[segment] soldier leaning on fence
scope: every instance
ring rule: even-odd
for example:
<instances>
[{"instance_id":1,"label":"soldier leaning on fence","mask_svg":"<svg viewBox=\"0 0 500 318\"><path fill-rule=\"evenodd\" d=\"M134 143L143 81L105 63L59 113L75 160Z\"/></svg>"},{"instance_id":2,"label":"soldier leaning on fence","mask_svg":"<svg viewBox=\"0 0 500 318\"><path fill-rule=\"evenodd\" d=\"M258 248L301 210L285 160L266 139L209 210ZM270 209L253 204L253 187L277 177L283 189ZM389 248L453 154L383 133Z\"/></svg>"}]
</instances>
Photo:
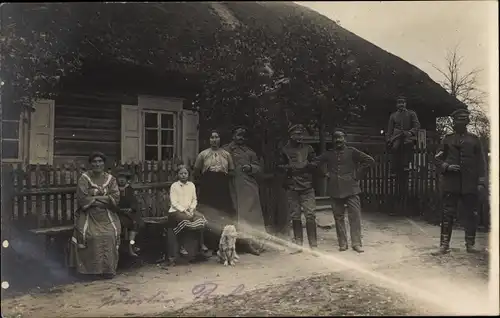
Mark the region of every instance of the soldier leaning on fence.
<instances>
[{"instance_id":1,"label":"soldier leaning on fence","mask_svg":"<svg viewBox=\"0 0 500 318\"><path fill-rule=\"evenodd\" d=\"M280 160L278 167L286 172L286 181L285 183L286 195L289 206L289 211L291 216L294 238L294 242L298 245L303 245L303 230L301 218L302 211L305 215L306 221L306 230L310 247L312 249L317 247L317 232L315 210L316 206L315 197L312 181L312 172L316 168L312 161L315 157L314 149L309 145L302 143L302 139L305 129L303 125L294 125L289 128L289 142L282 148Z\"/></svg>"},{"instance_id":2,"label":"soldier leaning on fence","mask_svg":"<svg viewBox=\"0 0 500 318\"><path fill-rule=\"evenodd\" d=\"M478 252L474 248L477 223L475 210L478 202L478 194L485 186L486 163L481 142L477 136L467 131L466 127L469 122L469 111L465 109L459 109L451 114L454 132L444 137L436 156L436 163L442 174L441 182L443 198L443 205L440 242L440 248L431 254L438 255L449 253L449 248L453 224L458 215L458 202L462 202L465 224L465 240L467 252L472 253Z\"/></svg>"},{"instance_id":3,"label":"soldier leaning on fence","mask_svg":"<svg viewBox=\"0 0 500 318\"><path fill-rule=\"evenodd\" d=\"M327 164L327 175L329 178L328 189L332 202L332 206L340 252L341 251L346 251L348 247L345 218L346 204L350 228L351 241L352 249L359 253L363 252L362 246L361 225L361 204L359 194L361 192L359 180L365 170L374 163L374 159L370 156L353 147L347 146L344 132L338 130L334 132L333 137L335 147L319 156L314 160L318 165Z\"/></svg>"},{"instance_id":4,"label":"soldier leaning on fence","mask_svg":"<svg viewBox=\"0 0 500 318\"><path fill-rule=\"evenodd\" d=\"M392 113L389 118L388 126L386 134L388 148L392 155L393 161L392 166L394 172L401 170L407 171L409 168L408 166L411 159L414 145L417 139L417 135L420 125L417 114L413 111L406 108L406 98L400 95L397 99L397 111Z\"/></svg>"}]
</instances>

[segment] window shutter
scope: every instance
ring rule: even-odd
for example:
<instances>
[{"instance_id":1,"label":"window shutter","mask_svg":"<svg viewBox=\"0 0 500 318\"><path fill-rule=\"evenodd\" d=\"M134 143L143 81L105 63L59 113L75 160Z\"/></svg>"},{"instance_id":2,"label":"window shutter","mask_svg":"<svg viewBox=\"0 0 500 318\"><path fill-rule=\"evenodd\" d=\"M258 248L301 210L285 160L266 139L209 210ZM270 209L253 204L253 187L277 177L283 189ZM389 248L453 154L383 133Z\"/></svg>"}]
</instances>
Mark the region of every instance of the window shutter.
<instances>
[{"instance_id":1,"label":"window shutter","mask_svg":"<svg viewBox=\"0 0 500 318\"><path fill-rule=\"evenodd\" d=\"M37 100L34 105L35 110L31 114L29 157L29 164L45 164L52 165L53 163L54 147L54 130L55 108L55 104L54 100Z\"/></svg>"},{"instance_id":2,"label":"window shutter","mask_svg":"<svg viewBox=\"0 0 500 318\"><path fill-rule=\"evenodd\" d=\"M182 110L182 157L184 164L188 164L193 165L195 161L199 151L199 132L198 134L199 117L198 113L190 110Z\"/></svg>"},{"instance_id":3,"label":"window shutter","mask_svg":"<svg viewBox=\"0 0 500 318\"><path fill-rule=\"evenodd\" d=\"M142 118L140 108L135 105L122 105L121 114L121 163L141 162L143 151L142 140Z\"/></svg>"}]
</instances>

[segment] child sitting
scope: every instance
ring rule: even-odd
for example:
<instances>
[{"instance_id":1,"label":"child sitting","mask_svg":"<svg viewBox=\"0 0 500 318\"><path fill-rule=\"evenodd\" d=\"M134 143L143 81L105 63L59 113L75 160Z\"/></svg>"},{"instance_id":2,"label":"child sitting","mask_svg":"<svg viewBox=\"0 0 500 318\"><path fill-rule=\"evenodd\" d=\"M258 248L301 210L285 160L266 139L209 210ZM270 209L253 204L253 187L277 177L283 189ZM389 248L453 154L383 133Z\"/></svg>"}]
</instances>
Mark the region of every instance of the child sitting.
<instances>
[{"instance_id":1,"label":"child sitting","mask_svg":"<svg viewBox=\"0 0 500 318\"><path fill-rule=\"evenodd\" d=\"M136 253L138 249L134 247L136 235L144 225L142 218L142 214L139 208L138 202L130 183L131 173L125 170L120 170L117 174L117 182L120 190L119 213L118 213L122 227L125 233L125 238L128 243L128 252L130 256L137 257Z\"/></svg>"},{"instance_id":2,"label":"child sitting","mask_svg":"<svg viewBox=\"0 0 500 318\"><path fill-rule=\"evenodd\" d=\"M196 230L200 232L200 247L203 252L207 252L208 250L204 244L203 231L207 222L203 215L202 215L196 211L197 203L196 189L194 184L188 180L189 174L187 168L184 166L180 166L178 170L178 180L170 186L170 196L171 206L169 210L169 216L168 221L173 229L174 234L178 237L181 255L188 255L188 253L184 246L185 244L185 230Z\"/></svg>"}]
</instances>

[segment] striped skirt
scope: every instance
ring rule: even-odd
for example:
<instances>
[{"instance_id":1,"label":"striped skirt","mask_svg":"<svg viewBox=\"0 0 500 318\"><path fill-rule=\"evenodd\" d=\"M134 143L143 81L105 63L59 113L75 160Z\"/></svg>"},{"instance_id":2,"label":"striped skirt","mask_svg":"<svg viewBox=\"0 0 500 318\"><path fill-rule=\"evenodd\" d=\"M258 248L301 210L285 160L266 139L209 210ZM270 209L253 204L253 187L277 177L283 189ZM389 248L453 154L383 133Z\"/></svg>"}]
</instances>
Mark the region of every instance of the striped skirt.
<instances>
[{"instance_id":1,"label":"striped skirt","mask_svg":"<svg viewBox=\"0 0 500 318\"><path fill-rule=\"evenodd\" d=\"M204 216L199 213L195 211L194 216L190 216L185 213L176 211L178 212L173 212L168 214L168 226L173 229L174 234L177 235L185 230L201 230L205 228L207 221Z\"/></svg>"}]
</instances>

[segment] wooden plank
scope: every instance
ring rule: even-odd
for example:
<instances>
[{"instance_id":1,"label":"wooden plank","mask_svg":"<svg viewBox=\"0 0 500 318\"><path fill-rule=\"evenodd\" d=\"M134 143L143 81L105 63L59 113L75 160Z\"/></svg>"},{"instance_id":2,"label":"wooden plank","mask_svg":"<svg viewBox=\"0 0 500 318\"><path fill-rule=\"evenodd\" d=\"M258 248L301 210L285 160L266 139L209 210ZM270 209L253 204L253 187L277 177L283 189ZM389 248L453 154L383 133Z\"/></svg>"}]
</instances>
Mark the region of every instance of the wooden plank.
<instances>
[{"instance_id":1,"label":"wooden plank","mask_svg":"<svg viewBox=\"0 0 500 318\"><path fill-rule=\"evenodd\" d=\"M77 128L100 129L104 129L117 130L119 131L121 123L120 120L120 115L116 118L110 119L98 118L92 119L84 117L78 116L65 116L61 115L56 112L56 128Z\"/></svg>"},{"instance_id":2,"label":"wooden plank","mask_svg":"<svg viewBox=\"0 0 500 318\"><path fill-rule=\"evenodd\" d=\"M59 120L60 116L72 116L70 117L84 116L84 118L93 119L113 119L120 116L120 113L114 110L115 109L110 109L106 106L102 106L101 108L92 108L82 107L70 105L59 105L55 110L57 115L56 116L56 127Z\"/></svg>"},{"instance_id":3,"label":"wooden plank","mask_svg":"<svg viewBox=\"0 0 500 318\"><path fill-rule=\"evenodd\" d=\"M168 220L168 216L163 216L159 217L144 217L141 219L145 222L143 223L154 224L159 224L166 223Z\"/></svg>"},{"instance_id":4,"label":"wooden plank","mask_svg":"<svg viewBox=\"0 0 500 318\"><path fill-rule=\"evenodd\" d=\"M105 93L97 93L94 91L90 92L64 92L58 96L57 101L61 101L63 103L70 101L81 100L90 100L93 102L109 103L118 104L138 104L138 96L134 94L134 95L121 94Z\"/></svg>"},{"instance_id":5,"label":"wooden plank","mask_svg":"<svg viewBox=\"0 0 500 318\"><path fill-rule=\"evenodd\" d=\"M91 141L114 142L120 142L120 131L117 129L114 130L110 129L102 129L80 128L56 128L55 131L54 138L57 140L82 141Z\"/></svg>"},{"instance_id":6,"label":"wooden plank","mask_svg":"<svg viewBox=\"0 0 500 318\"><path fill-rule=\"evenodd\" d=\"M77 156L87 156L91 153L95 151L99 151L103 153L107 156L113 157L115 158L119 156L120 152L120 142L113 142L91 141L87 141L75 140L71 141L65 140L55 140L54 153L58 156L68 156L72 155Z\"/></svg>"},{"instance_id":7,"label":"wooden plank","mask_svg":"<svg viewBox=\"0 0 500 318\"><path fill-rule=\"evenodd\" d=\"M63 225L65 226L61 226L46 228L39 228L30 230L30 232L31 232L37 235L55 235L65 233L70 233L73 231L74 227L73 225Z\"/></svg>"},{"instance_id":8,"label":"wooden plank","mask_svg":"<svg viewBox=\"0 0 500 318\"><path fill-rule=\"evenodd\" d=\"M18 190L15 194L16 196L35 195L49 195L61 193L76 193L76 186L65 186L63 187L44 188L24 189ZM166 181L168 182L148 183L132 183L131 185L132 189L141 190L152 188L152 189L163 188L169 188L173 181Z\"/></svg>"}]
</instances>

